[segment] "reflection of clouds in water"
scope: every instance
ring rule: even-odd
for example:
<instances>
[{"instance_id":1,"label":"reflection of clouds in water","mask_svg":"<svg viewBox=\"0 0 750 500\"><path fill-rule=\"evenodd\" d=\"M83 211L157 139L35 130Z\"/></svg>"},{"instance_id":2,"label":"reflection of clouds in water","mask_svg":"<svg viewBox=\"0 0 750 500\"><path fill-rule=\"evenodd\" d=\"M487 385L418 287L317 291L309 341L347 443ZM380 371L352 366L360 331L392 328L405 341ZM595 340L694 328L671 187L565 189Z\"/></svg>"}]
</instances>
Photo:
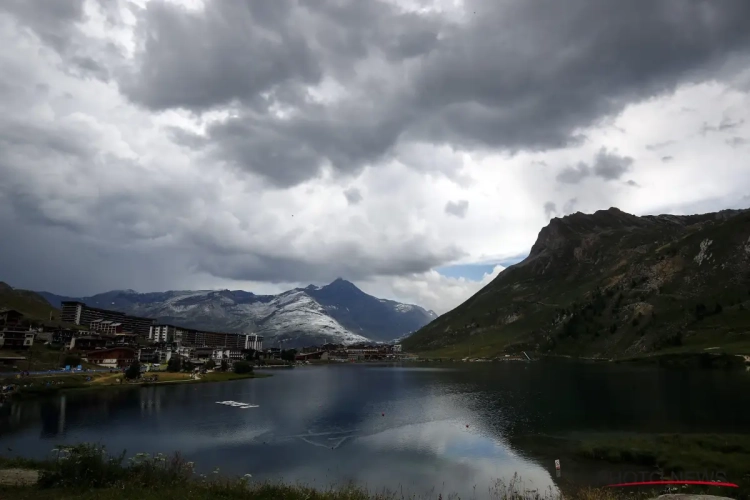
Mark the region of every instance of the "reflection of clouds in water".
<instances>
[{"instance_id":1,"label":"reflection of clouds in water","mask_svg":"<svg viewBox=\"0 0 750 500\"><path fill-rule=\"evenodd\" d=\"M357 439L357 444L362 444L373 450L378 450L383 452L395 450L419 450L434 455L436 460L450 467L462 468L477 484L490 484L499 478L508 478L518 473L527 485L536 488L545 489L553 484L549 473L533 463L517 456L506 443L480 432L472 431L456 421L434 421L390 430Z\"/></svg>"}]
</instances>

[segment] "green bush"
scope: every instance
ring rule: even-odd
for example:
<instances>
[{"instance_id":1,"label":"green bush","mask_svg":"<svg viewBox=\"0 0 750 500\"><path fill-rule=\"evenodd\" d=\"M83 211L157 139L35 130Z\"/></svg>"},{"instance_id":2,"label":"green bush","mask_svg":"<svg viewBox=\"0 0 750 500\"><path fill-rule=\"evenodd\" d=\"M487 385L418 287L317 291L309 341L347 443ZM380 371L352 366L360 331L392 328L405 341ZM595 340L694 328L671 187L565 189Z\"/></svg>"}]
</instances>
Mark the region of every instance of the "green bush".
<instances>
[{"instance_id":1,"label":"green bush","mask_svg":"<svg viewBox=\"0 0 750 500\"><path fill-rule=\"evenodd\" d=\"M51 467L41 471L38 485L42 488L101 488L126 483L131 486L180 485L191 479L193 475L192 464L183 460L178 454L169 459L161 455L152 456L141 453L130 459L128 465L123 465L125 452L118 456L108 456L104 446L89 444L82 444L66 448L61 448L59 458L51 463Z\"/></svg>"}]
</instances>

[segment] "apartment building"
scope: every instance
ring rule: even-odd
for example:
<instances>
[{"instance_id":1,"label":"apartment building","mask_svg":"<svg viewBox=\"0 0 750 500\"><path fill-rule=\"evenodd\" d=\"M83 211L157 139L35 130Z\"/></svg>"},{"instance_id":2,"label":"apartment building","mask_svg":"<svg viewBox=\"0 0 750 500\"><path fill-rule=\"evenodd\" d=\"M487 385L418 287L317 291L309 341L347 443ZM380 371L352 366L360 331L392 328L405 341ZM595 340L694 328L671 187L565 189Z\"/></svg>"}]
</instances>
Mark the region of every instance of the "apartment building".
<instances>
[{"instance_id":1,"label":"apartment building","mask_svg":"<svg viewBox=\"0 0 750 500\"><path fill-rule=\"evenodd\" d=\"M27 330L18 330L4 329L0 331L0 348L11 349L28 349L32 347L35 337L35 332Z\"/></svg>"},{"instance_id":2,"label":"apartment building","mask_svg":"<svg viewBox=\"0 0 750 500\"><path fill-rule=\"evenodd\" d=\"M242 350L254 349L258 351L262 350L263 337L258 335L226 332L213 332L187 328L168 324L155 324L150 327L148 339L153 342L174 343L181 347L203 347Z\"/></svg>"},{"instance_id":3,"label":"apartment building","mask_svg":"<svg viewBox=\"0 0 750 500\"><path fill-rule=\"evenodd\" d=\"M143 337L148 337L151 325L156 321L150 318L146 318L128 315L122 312L91 307L82 302L76 301L63 301L61 304L61 321L78 325L88 325L97 320L106 321L110 321L114 323L121 323L123 332L130 332Z\"/></svg>"},{"instance_id":4,"label":"apartment building","mask_svg":"<svg viewBox=\"0 0 750 500\"><path fill-rule=\"evenodd\" d=\"M148 339L152 342L172 343L175 342L175 335L177 327L173 325L165 324L155 324L151 326L150 325Z\"/></svg>"},{"instance_id":5,"label":"apartment building","mask_svg":"<svg viewBox=\"0 0 750 500\"><path fill-rule=\"evenodd\" d=\"M96 332L103 334L112 335L116 333L123 333L123 324L118 322L108 320L98 319L90 322L89 328L91 331Z\"/></svg>"}]
</instances>

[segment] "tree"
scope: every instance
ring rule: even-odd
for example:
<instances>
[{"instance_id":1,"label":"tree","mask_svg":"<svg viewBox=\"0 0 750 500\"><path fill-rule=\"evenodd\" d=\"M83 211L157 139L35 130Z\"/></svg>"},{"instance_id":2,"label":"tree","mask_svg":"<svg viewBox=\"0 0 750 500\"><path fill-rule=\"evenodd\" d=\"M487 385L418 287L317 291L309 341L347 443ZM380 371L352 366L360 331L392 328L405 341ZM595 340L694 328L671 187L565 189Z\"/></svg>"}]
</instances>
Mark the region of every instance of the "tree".
<instances>
[{"instance_id":1,"label":"tree","mask_svg":"<svg viewBox=\"0 0 750 500\"><path fill-rule=\"evenodd\" d=\"M140 363L136 360L129 366L125 373L125 378L132 380L137 379L140 375Z\"/></svg>"},{"instance_id":2,"label":"tree","mask_svg":"<svg viewBox=\"0 0 750 500\"><path fill-rule=\"evenodd\" d=\"M242 374L251 373L253 370L252 366L246 361L238 361L233 364L233 368L234 372L238 374Z\"/></svg>"},{"instance_id":3,"label":"tree","mask_svg":"<svg viewBox=\"0 0 750 500\"><path fill-rule=\"evenodd\" d=\"M213 369L217 366L216 365L215 360L211 359L209 361L205 363L204 367L208 370Z\"/></svg>"},{"instance_id":4,"label":"tree","mask_svg":"<svg viewBox=\"0 0 750 500\"><path fill-rule=\"evenodd\" d=\"M294 349L290 349L288 350L282 350L281 353L281 359L287 361L294 361L297 353L298 352Z\"/></svg>"},{"instance_id":5,"label":"tree","mask_svg":"<svg viewBox=\"0 0 750 500\"><path fill-rule=\"evenodd\" d=\"M220 367L221 371L226 372L228 369L228 363L226 359L222 359Z\"/></svg>"},{"instance_id":6,"label":"tree","mask_svg":"<svg viewBox=\"0 0 750 500\"><path fill-rule=\"evenodd\" d=\"M248 349L245 353L245 360L251 362L257 359L258 355L259 355L258 351L257 351L253 349Z\"/></svg>"},{"instance_id":7,"label":"tree","mask_svg":"<svg viewBox=\"0 0 750 500\"><path fill-rule=\"evenodd\" d=\"M180 372L182 368L182 365L181 360L179 356L172 356L168 362L167 367L167 371L172 372Z\"/></svg>"}]
</instances>

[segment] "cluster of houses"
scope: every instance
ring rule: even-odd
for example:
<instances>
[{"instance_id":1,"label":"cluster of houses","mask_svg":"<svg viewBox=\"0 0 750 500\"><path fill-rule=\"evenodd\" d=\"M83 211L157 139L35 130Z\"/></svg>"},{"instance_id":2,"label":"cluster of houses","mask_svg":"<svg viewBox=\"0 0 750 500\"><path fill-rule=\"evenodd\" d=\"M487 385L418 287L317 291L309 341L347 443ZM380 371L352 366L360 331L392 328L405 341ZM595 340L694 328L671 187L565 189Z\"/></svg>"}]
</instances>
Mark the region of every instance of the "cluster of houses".
<instances>
[{"instance_id":1,"label":"cluster of houses","mask_svg":"<svg viewBox=\"0 0 750 500\"><path fill-rule=\"evenodd\" d=\"M295 360L300 361L319 360L342 361L387 360L397 359L403 357L400 344L356 344L352 345L334 344L325 344L321 346L316 346L306 347L300 350L295 356Z\"/></svg>"},{"instance_id":2,"label":"cluster of houses","mask_svg":"<svg viewBox=\"0 0 750 500\"><path fill-rule=\"evenodd\" d=\"M148 366L166 366L173 358L199 366L213 360L217 365L224 361L229 363L250 358L261 360L281 358L301 362L316 360L347 362L363 360L384 360L402 358L401 345L363 344L352 345L332 344L305 347L297 351L283 351L279 347L263 349L263 337L255 334L207 331L182 327L170 324L158 324L156 320L125 315L119 312L89 307L80 302L63 302L61 318L79 328L44 327L35 329L20 327L23 316L19 311L0 309L0 349L24 350L32 347L35 341L43 340L60 346L63 350L79 354L82 361L105 368L124 368L137 361Z\"/></svg>"}]
</instances>

